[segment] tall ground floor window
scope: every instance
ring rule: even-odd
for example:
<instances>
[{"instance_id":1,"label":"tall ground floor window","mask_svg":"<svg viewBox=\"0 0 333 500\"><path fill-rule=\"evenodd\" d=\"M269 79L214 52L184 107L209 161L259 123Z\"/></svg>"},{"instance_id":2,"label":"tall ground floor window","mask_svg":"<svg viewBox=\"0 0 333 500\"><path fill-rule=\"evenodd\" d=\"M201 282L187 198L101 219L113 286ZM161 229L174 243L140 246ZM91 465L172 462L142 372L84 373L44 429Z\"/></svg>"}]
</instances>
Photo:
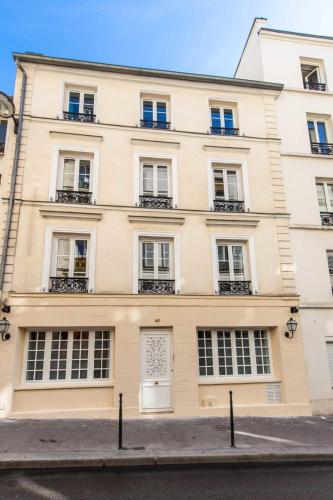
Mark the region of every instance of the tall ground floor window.
<instances>
[{"instance_id":1,"label":"tall ground floor window","mask_svg":"<svg viewBox=\"0 0 333 500\"><path fill-rule=\"evenodd\" d=\"M225 329L221 328L216 330L206 329L200 329L198 332L198 345L199 375L205 377L218 377L256 375L267 375L271 374L271 358L269 340L269 332L262 329Z\"/></svg>"},{"instance_id":2,"label":"tall ground floor window","mask_svg":"<svg viewBox=\"0 0 333 500\"><path fill-rule=\"evenodd\" d=\"M91 331L85 330L57 330L53 331L35 330L27 332L26 348L25 381L30 382L85 381L111 378L111 360L112 332L108 330Z\"/></svg>"}]
</instances>

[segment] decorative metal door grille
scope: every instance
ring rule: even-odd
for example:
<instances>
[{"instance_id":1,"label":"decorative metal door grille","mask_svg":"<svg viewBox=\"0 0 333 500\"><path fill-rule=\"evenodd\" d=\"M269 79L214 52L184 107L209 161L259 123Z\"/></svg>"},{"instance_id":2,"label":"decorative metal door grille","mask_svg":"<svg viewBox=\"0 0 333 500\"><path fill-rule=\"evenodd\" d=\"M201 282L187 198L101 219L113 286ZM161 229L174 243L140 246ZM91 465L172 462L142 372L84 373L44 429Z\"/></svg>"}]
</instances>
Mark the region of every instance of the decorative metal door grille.
<instances>
[{"instance_id":1,"label":"decorative metal door grille","mask_svg":"<svg viewBox=\"0 0 333 500\"><path fill-rule=\"evenodd\" d=\"M168 377L168 340L166 336L152 335L151 336L145 335L145 352L144 354L145 378L149 379L150 378L159 379Z\"/></svg>"}]
</instances>

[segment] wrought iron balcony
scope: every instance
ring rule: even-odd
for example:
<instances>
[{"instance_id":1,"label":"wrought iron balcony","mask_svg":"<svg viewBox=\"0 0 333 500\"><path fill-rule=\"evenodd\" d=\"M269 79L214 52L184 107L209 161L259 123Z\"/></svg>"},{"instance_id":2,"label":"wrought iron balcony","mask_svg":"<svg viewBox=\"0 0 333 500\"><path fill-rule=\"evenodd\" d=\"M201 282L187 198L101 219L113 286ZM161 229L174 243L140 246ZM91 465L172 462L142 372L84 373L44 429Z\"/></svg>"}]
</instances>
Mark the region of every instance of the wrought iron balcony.
<instances>
[{"instance_id":1,"label":"wrought iron balcony","mask_svg":"<svg viewBox=\"0 0 333 500\"><path fill-rule=\"evenodd\" d=\"M175 294L175 281L168 279L139 279L138 284L138 293L145 294Z\"/></svg>"},{"instance_id":2,"label":"wrought iron balcony","mask_svg":"<svg viewBox=\"0 0 333 500\"><path fill-rule=\"evenodd\" d=\"M326 85L325 83L311 82L304 82L304 87L305 89L321 91L325 91L326 89Z\"/></svg>"},{"instance_id":3,"label":"wrought iron balcony","mask_svg":"<svg viewBox=\"0 0 333 500\"><path fill-rule=\"evenodd\" d=\"M1 142L0 143L0 154L4 154L4 151L5 143Z\"/></svg>"},{"instance_id":4,"label":"wrought iron balcony","mask_svg":"<svg viewBox=\"0 0 333 500\"><path fill-rule=\"evenodd\" d=\"M316 154L329 155L333 155L333 144L331 143L320 143L312 142L311 145L311 149L312 153Z\"/></svg>"},{"instance_id":5,"label":"wrought iron balcony","mask_svg":"<svg viewBox=\"0 0 333 500\"><path fill-rule=\"evenodd\" d=\"M59 202L63 203L84 204L91 204L91 200L92 194L91 192L76 191L66 190L57 190L56 195L56 201Z\"/></svg>"},{"instance_id":6,"label":"wrought iron balcony","mask_svg":"<svg viewBox=\"0 0 333 500\"><path fill-rule=\"evenodd\" d=\"M80 277L50 277L50 285L49 292L56 293L88 293L88 278Z\"/></svg>"},{"instance_id":7,"label":"wrought iron balcony","mask_svg":"<svg viewBox=\"0 0 333 500\"><path fill-rule=\"evenodd\" d=\"M63 114L64 120L74 121L85 122L95 122L96 115L89 113L80 113L70 112L64 111Z\"/></svg>"},{"instance_id":8,"label":"wrought iron balcony","mask_svg":"<svg viewBox=\"0 0 333 500\"><path fill-rule=\"evenodd\" d=\"M224 200L220 200L214 199L214 211L222 212L226 212L237 213L244 212L244 203L243 201L229 200L228 201Z\"/></svg>"},{"instance_id":9,"label":"wrought iron balcony","mask_svg":"<svg viewBox=\"0 0 333 500\"><path fill-rule=\"evenodd\" d=\"M211 134L216 135L234 136L238 136L239 134L239 130L238 128L234 128L216 127L212 127L210 128Z\"/></svg>"},{"instance_id":10,"label":"wrought iron balcony","mask_svg":"<svg viewBox=\"0 0 333 500\"><path fill-rule=\"evenodd\" d=\"M170 130L170 122L162 121L151 120L147 120L141 119L140 122L141 127L145 128L149 128L165 130Z\"/></svg>"},{"instance_id":11,"label":"wrought iron balcony","mask_svg":"<svg viewBox=\"0 0 333 500\"><path fill-rule=\"evenodd\" d=\"M329 226L333 226L333 212L322 212L320 213L322 225Z\"/></svg>"},{"instance_id":12,"label":"wrought iron balcony","mask_svg":"<svg viewBox=\"0 0 333 500\"><path fill-rule=\"evenodd\" d=\"M140 207L146 208L161 209L172 209L172 198L170 197L164 197L144 196L140 196Z\"/></svg>"},{"instance_id":13,"label":"wrought iron balcony","mask_svg":"<svg viewBox=\"0 0 333 500\"><path fill-rule=\"evenodd\" d=\"M225 281L223 280L218 282L219 288L219 294L222 295L251 295L250 285L251 281Z\"/></svg>"}]
</instances>

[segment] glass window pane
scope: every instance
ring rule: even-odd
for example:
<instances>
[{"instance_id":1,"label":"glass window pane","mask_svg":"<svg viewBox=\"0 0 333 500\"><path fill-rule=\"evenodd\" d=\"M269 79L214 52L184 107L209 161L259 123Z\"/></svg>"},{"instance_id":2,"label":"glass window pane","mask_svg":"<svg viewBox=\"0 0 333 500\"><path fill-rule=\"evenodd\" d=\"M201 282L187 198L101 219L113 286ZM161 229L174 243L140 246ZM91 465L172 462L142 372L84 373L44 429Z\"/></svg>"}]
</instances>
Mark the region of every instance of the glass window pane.
<instances>
[{"instance_id":1,"label":"glass window pane","mask_svg":"<svg viewBox=\"0 0 333 500\"><path fill-rule=\"evenodd\" d=\"M260 374L266 373L265 374L270 373L270 367L269 352L267 347L268 343L268 336L266 330L254 330L254 339L255 349L256 361L257 373Z\"/></svg>"},{"instance_id":2,"label":"glass window pane","mask_svg":"<svg viewBox=\"0 0 333 500\"><path fill-rule=\"evenodd\" d=\"M233 111L230 109L225 109L224 112L224 127L227 128L234 128L234 126Z\"/></svg>"},{"instance_id":3,"label":"glass window pane","mask_svg":"<svg viewBox=\"0 0 333 500\"><path fill-rule=\"evenodd\" d=\"M209 331L198 331L198 343L200 340L200 345L204 346L198 348L198 353L199 375L202 376L206 376L213 375L213 359L211 345L212 347L212 333Z\"/></svg>"},{"instance_id":4,"label":"glass window pane","mask_svg":"<svg viewBox=\"0 0 333 500\"><path fill-rule=\"evenodd\" d=\"M326 200L325 195L324 184L320 183L318 183L316 184L318 200L320 209L320 211L324 211L324 212L328 211L327 208Z\"/></svg>"},{"instance_id":5,"label":"glass window pane","mask_svg":"<svg viewBox=\"0 0 333 500\"><path fill-rule=\"evenodd\" d=\"M149 196L153 196L153 183L153 165L143 165L143 169L142 173L143 177L143 181L142 194L145 195Z\"/></svg>"},{"instance_id":6,"label":"glass window pane","mask_svg":"<svg viewBox=\"0 0 333 500\"><path fill-rule=\"evenodd\" d=\"M51 358L49 374L51 380L62 380L66 378L67 351L68 332L63 331L61 332L52 332L51 354Z\"/></svg>"},{"instance_id":7,"label":"glass window pane","mask_svg":"<svg viewBox=\"0 0 333 500\"><path fill-rule=\"evenodd\" d=\"M166 102L157 102L157 121L160 122L166 122L167 120Z\"/></svg>"},{"instance_id":8,"label":"glass window pane","mask_svg":"<svg viewBox=\"0 0 333 500\"><path fill-rule=\"evenodd\" d=\"M5 121L0 121L0 143L4 144L6 139L7 122Z\"/></svg>"},{"instance_id":9,"label":"glass window pane","mask_svg":"<svg viewBox=\"0 0 333 500\"><path fill-rule=\"evenodd\" d=\"M151 242L143 242L142 245L142 266L143 272L153 272L154 270L154 244Z\"/></svg>"},{"instance_id":10,"label":"glass window pane","mask_svg":"<svg viewBox=\"0 0 333 500\"><path fill-rule=\"evenodd\" d=\"M75 160L73 159L66 158L65 160L64 158L63 177L63 182L62 189L65 190L74 190L74 184L75 164Z\"/></svg>"},{"instance_id":11,"label":"glass window pane","mask_svg":"<svg viewBox=\"0 0 333 500\"><path fill-rule=\"evenodd\" d=\"M235 280L244 280L245 278L244 268L243 253L243 247L238 245L236 246L232 246L233 262L234 274Z\"/></svg>"},{"instance_id":12,"label":"glass window pane","mask_svg":"<svg viewBox=\"0 0 333 500\"><path fill-rule=\"evenodd\" d=\"M214 178L215 198L218 199L225 199L224 179L223 172L222 170L218 169L214 169Z\"/></svg>"},{"instance_id":13,"label":"glass window pane","mask_svg":"<svg viewBox=\"0 0 333 500\"><path fill-rule=\"evenodd\" d=\"M320 143L327 143L326 126L327 125L323 122L317 122L318 138Z\"/></svg>"},{"instance_id":14,"label":"glass window pane","mask_svg":"<svg viewBox=\"0 0 333 500\"><path fill-rule=\"evenodd\" d=\"M87 379L87 371L88 361L87 363L88 355L88 347L89 343L84 341L85 339L89 339L89 332L85 331L74 331L73 334L72 359L71 368L71 379Z\"/></svg>"},{"instance_id":15,"label":"glass window pane","mask_svg":"<svg viewBox=\"0 0 333 500\"><path fill-rule=\"evenodd\" d=\"M220 108L211 108L211 126L214 128L220 128L221 126Z\"/></svg>"},{"instance_id":16,"label":"glass window pane","mask_svg":"<svg viewBox=\"0 0 333 500\"><path fill-rule=\"evenodd\" d=\"M34 331L29 333L29 337L27 357L28 361L26 367L26 381L43 380L44 360L45 345L46 335L46 331Z\"/></svg>"},{"instance_id":17,"label":"glass window pane","mask_svg":"<svg viewBox=\"0 0 333 500\"><path fill-rule=\"evenodd\" d=\"M327 187L329 199L329 211L333 212L333 184L328 184Z\"/></svg>"},{"instance_id":18,"label":"glass window pane","mask_svg":"<svg viewBox=\"0 0 333 500\"><path fill-rule=\"evenodd\" d=\"M69 95L69 107L68 111L71 113L79 113L80 94L76 92L70 92Z\"/></svg>"},{"instance_id":19,"label":"glass window pane","mask_svg":"<svg viewBox=\"0 0 333 500\"><path fill-rule=\"evenodd\" d=\"M238 200L237 178L236 172L234 171L227 171L227 175L228 193L228 199L231 200Z\"/></svg>"},{"instance_id":20,"label":"glass window pane","mask_svg":"<svg viewBox=\"0 0 333 500\"><path fill-rule=\"evenodd\" d=\"M143 118L147 123L147 121L152 123L148 123L144 124L147 126L151 126L152 128L153 122L152 124L153 118L153 102L151 101L143 101Z\"/></svg>"},{"instance_id":21,"label":"glass window pane","mask_svg":"<svg viewBox=\"0 0 333 500\"><path fill-rule=\"evenodd\" d=\"M162 243L158 243L158 271L159 279L160 277L165 279L170 278L170 246L168 242L164 242Z\"/></svg>"},{"instance_id":22,"label":"glass window pane","mask_svg":"<svg viewBox=\"0 0 333 500\"><path fill-rule=\"evenodd\" d=\"M100 331L95 333L95 338L94 361L94 378L98 378L101 379L105 378L109 378L110 372L110 353L111 335L109 331ZM104 348L100 349L100 345L101 341L103 343L103 347Z\"/></svg>"},{"instance_id":23,"label":"glass window pane","mask_svg":"<svg viewBox=\"0 0 333 500\"><path fill-rule=\"evenodd\" d=\"M251 374L251 361L248 348L249 344L249 335L248 331L244 330L236 330L235 334L236 340L237 362L238 375Z\"/></svg>"},{"instance_id":24,"label":"glass window pane","mask_svg":"<svg viewBox=\"0 0 333 500\"><path fill-rule=\"evenodd\" d=\"M157 191L158 189L157 195L160 196L168 196L168 170L167 166L158 166L157 169Z\"/></svg>"},{"instance_id":25,"label":"glass window pane","mask_svg":"<svg viewBox=\"0 0 333 500\"><path fill-rule=\"evenodd\" d=\"M218 259L219 275L219 279L229 281L230 279L230 270L229 259L228 246L224 245L218 245Z\"/></svg>"},{"instance_id":26,"label":"glass window pane","mask_svg":"<svg viewBox=\"0 0 333 500\"><path fill-rule=\"evenodd\" d=\"M79 170L78 187L79 191L89 191L90 185L90 160L80 160L79 165Z\"/></svg>"},{"instance_id":27,"label":"glass window pane","mask_svg":"<svg viewBox=\"0 0 333 500\"><path fill-rule=\"evenodd\" d=\"M87 265L87 240L75 240L74 253L74 276L77 277L86 277Z\"/></svg>"},{"instance_id":28,"label":"glass window pane","mask_svg":"<svg viewBox=\"0 0 333 500\"><path fill-rule=\"evenodd\" d=\"M219 364L219 375L225 376L226 375L233 375L232 357L231 334L229 331L218 331L217 334L218 358Z\"/></svg>"},{"instance_id":29,"label":"glass window pane","mask_svg":"<svg viewBox=\"0 0 333 500\"><path fill-rule=\"evenodd\" d=\"M59 238L57 241L57 260L56 277L68 277L69 275L70 252L70 240L66 238Z\"/></svg>"},{"instance_id":30,"label":"glass window pane","mask_svg":"<svg viewBox=\"0 0 333 500\"><path fill-rule=\"evenodd\" d=\"M315 133L314 122L310 120L309 122L308 120L308 127L310 139L311 142L317 142L316 134Z\"/></svg>"},{"instance_id":31,"label":"glass window pane","mask_svg":"<svg viewBox=\"0 0 333 500\"><path fill-rule=\"evenodd\" d=\"M94 94L84 94L84 98L83 111L85 114L90 114L90 115L94 114Z\"/></svg>"}]
</instances>

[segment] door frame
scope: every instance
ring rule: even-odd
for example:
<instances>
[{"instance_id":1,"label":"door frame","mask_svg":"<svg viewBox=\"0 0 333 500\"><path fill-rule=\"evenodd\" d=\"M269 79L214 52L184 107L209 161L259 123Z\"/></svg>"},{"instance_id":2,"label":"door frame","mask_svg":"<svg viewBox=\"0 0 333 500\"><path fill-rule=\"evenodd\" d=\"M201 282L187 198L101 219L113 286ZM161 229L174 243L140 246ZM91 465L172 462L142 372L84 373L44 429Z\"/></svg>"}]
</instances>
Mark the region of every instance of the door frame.
<instances>
[{"instance_id":1,"label":"door frame","mask_svg":"<svg viewBox=\"0 0 333 500\"><path fill-rule=\"evenodd\" d=\"M173 367L174 363L173 346L173 338L172 334L173 332L172 328L168 327L141 327L140 330L140 342L139 357L140 355L139 364L140 375L139 382L139 403L140 413L170 413L174 412L174 378L173 374L174 370ZM169 338L170 381L170 408L152 409L144 409L142 406L142 395L143 373L144 366L143 365L144 336L145 334L167 334Z\"/></svg>"}]
</instances>

